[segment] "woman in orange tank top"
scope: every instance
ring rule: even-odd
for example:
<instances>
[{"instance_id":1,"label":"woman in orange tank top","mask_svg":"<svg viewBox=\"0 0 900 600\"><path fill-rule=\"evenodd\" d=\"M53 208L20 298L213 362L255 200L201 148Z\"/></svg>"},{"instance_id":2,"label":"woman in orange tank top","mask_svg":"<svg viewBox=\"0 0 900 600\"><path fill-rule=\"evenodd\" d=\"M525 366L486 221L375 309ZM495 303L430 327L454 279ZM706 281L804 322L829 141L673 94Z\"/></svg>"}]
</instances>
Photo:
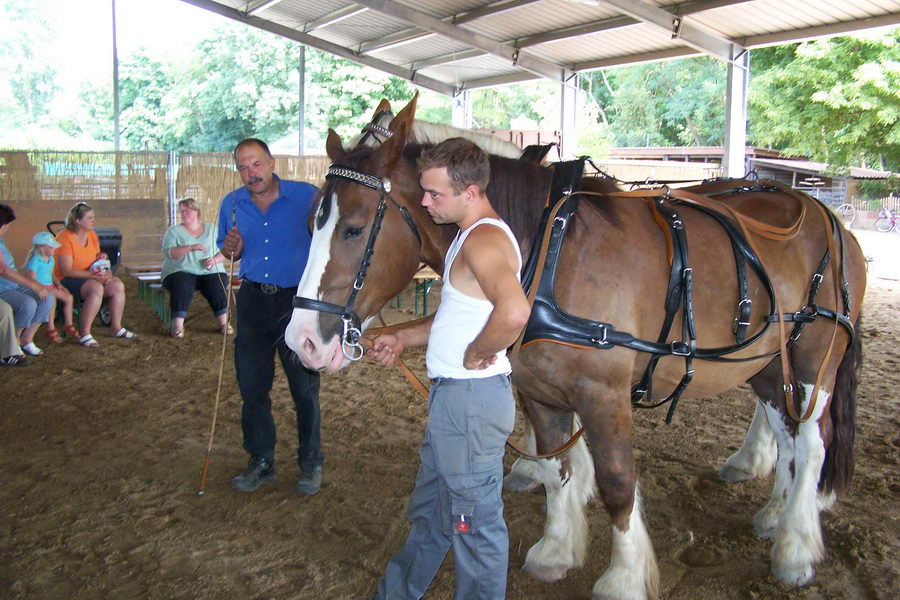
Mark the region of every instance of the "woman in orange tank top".
<instances>
[{"instance_id":1,"label":"woman in orange tank top","mask_svg":"<svg viewBox=\"0 0 900 600\"><path fill-rule=\"evenodd\" d=\"M77 298L83 299L80 317L81 330L78 334L78 342L85 347L95 347L99 345L91 333L92 323L99 311L104 298L108 298L112 329L116 338L131 339L136 335L122 326L122 319L125 303L124 283L112 274L108 268L103 268L100 254L99 239L95 231L95 214L93 208L85 202L78 202L70 211L66 219L66 228L56 236L60 246L56 251L56 273L62 284Z\"/></svg>"}]
</instances>

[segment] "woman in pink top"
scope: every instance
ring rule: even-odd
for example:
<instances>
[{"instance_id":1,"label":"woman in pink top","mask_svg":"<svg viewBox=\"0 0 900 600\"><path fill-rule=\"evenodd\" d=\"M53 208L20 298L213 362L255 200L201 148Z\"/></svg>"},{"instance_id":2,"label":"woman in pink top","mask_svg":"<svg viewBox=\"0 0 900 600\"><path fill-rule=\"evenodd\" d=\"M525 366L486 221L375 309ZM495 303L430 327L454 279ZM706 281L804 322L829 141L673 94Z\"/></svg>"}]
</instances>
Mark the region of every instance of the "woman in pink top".
<instances>
[{"instance_id":1,"label":"woman in pink top","mask_svg":"<svg viewBox=\"0 0 900 600\"><path fill-rule=\"evenodd\" d=\"M56 264L57 274L62 284L77 298L82 298L80 321L81 329L78 342L85 347L95 347L99 345L91 333L92 323L99 311L104 298L108 298L112 329L116 338L131 339L136 335L122 326L122 319L125 303L124 283L108 270L91 268L100 255L98 236L95 231L95 213L91 206L83 202L78 202L70 211L66 219L66 228L58 234L56 239L61 245L56 251Z\"/></svg>"}]
</instances>

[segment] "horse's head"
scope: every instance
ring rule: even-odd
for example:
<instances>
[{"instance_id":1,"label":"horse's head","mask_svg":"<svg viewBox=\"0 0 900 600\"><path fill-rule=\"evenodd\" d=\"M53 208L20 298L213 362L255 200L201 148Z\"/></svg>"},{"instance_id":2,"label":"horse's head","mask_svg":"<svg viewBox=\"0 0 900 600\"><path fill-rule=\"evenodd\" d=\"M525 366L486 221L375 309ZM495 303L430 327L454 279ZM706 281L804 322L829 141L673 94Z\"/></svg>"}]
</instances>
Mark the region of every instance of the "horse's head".
<instances>
[{"instance_id":1,"label":"horse's head","mask_svg":"<svg viewBox=\"0 0 900 600\"><path fill-rule=\"evenodd\" d=\"M389 123L391 134L375 147L365 145L346 151L337 135L330 130L326 148L332 163L325 183L317 197L317 212L311 217L313 233L309 259L299 286L292 317L285 331L285 341L309 369L337 371L362 354L357 338L367 323L389 299L398 294L413 277L422 258L425 238L435 227L417 208L422 195L415 167L403 155L415 107L415 99Z\"/></svg>"}]
</instances>

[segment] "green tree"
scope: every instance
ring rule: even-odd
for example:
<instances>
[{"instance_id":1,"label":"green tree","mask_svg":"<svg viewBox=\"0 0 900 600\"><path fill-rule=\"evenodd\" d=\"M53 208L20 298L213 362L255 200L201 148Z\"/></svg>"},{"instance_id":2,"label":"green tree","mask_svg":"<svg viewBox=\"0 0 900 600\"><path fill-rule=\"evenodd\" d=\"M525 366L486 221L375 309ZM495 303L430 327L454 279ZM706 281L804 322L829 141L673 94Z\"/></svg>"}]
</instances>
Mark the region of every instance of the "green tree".
<instances>
[{"instance_id":1,"label":"green tree","mask_svg":"<svg viewBox=\"0 0 900 600\"><path fill-rule=\"evenodd\" d=\"M6 0L0 7L0 31L4 32L0 39L0 74L7 84L6 90L0 85L0 129L44 123L50 111L50 106L59 90L56 80L56 70L53 66L52 53L49 43L52 39L52 23L43 13L29 9L29 0Z\"/></svg>"},{"instance_id":2,"label":"green tree","mask_svg":"<svg viewBox=\"0 0 900 600\"><path fill-rule=\"evenodd\" d=\"M724 137L724 110L726 69L722 63L709 57L697 57L673 61L660 62L587 73L581 79L581 86L596 107L596 119L607 124L615 146L721 145Z\"/></svg>"},{"instance_id":3,"label":"green tree","mask_svg":"<svg viewBox=\"0 0 900 600\"><path fill-rule=\"evenodd\" d=\"M900 164L900 30L895 29L879 37L839 37L782 47L754 51L752 57L750 100L750 140L757 145L773 147L788 153L805 156L828 163L836 168L856 165L896 171Z\"/></svg>"}]
</instances>

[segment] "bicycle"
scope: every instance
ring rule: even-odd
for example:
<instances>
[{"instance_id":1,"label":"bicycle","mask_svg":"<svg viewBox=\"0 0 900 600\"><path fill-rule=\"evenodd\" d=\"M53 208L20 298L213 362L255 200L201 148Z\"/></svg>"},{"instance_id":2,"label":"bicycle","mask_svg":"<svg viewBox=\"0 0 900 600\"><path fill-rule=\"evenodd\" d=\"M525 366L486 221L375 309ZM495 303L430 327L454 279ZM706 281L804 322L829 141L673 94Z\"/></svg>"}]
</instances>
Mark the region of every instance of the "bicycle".
<instances>
[{"instance_id":1,"label":"bicycle","mask_svg":"<svg viewBox=\"0 0 900 600\"><path fill-rule=\"evenodd\" d=\"M891 210L885 207L880 211L879 215L874 224L875 229L880 232L889 232L893 230L896 233L900 234L900 213Z\"/></svg>"}]
</instances>

